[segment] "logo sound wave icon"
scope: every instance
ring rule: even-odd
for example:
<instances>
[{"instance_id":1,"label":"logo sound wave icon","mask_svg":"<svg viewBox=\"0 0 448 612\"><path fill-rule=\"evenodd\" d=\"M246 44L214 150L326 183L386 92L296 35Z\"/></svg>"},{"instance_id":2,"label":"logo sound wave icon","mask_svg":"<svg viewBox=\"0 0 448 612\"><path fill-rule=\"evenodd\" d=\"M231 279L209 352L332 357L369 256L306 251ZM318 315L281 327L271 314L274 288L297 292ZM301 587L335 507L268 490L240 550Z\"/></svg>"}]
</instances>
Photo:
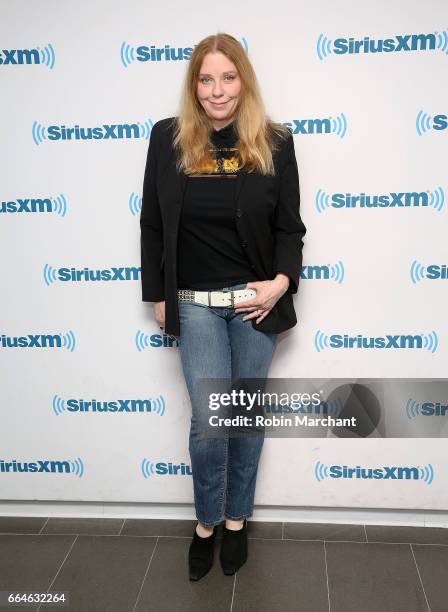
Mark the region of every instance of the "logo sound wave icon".
<instances>
[{"instance_id":1,"label":"logo sound wave icon","mask_svg":"<svg viewBox=\"0 0 448 612\"><path fill-rule=\"evenodd\" d=\"M36 145L39 145L42 141L47 139L46 130L46 128L40 123L36 121L34 121L32 127L32 136L34 141Z\"/></svg>"},{"instance_id":2,"label":"logo sound wave icon","mask_svg":"<svg viewBox=\"0 0 448 612\"><path fill-rule=\"evenodd\" d=\"M150 336L139 329L136 334L135 340L136 346L139 352L143 351L145 349L149 346L150 346Z\"/></svg>"},{"instance_id":3,"label":"logo sound wave icon","mask_svg":"<svg viewBox=\"0 0 448 612\"><path fill-rule=\"evenodd\" d=\"M330 278L334 280L339 284L343 283L344 277L344 266L342 261L340 261L335 264L330 266Z\"/></svg>"},{"instance_id":4,"label":"logo sound wave icon","mask_svg":"<svg viewBox=\"0 0 448 612\"><path fill-rule=\"evenodd\" d=\"M407 417L410 419L412 418L416 418L420 413L420 404L411 398L409 398L406 404L405 410L406 410Z\"/></svg>"},{"instance_id":5,"label":"logo sound wave icon","mask_svg":"<svg viewBox=\"0 0 448 612\"><path fill-rule=\"evenodd\" d=\"M317 352L321 352L323 350L327 348L329 348L329 337L321 331L317 330L314 340L315 348Z\"/></svg>"},{"instance_id":6,"label":"logo sound wave icon","mask_svg":"<svg viewBox=\"0 0 448 612\"><path fill-rule=\"evenodd\" d=\"M242 37L240 42L247 54L249 52L248 45L247 41L245 37Z\"/></svg>"},{"instance_id":7,"label":"logo sound wave icon","mask_svg":"<svg viewBox=\"0 0 448 612\"><path fill-rule=\"evenodd\" d=\"M61 334L63 341L63 347L72 352L75 350L76 346L76 338L74 334L70 329L67 333L63 334Z\"/></svg>"},{"instance_id":8,"label":"logo sound wave icon","mask_svg":"<svg viewBox=\"0 0 448 612\"><path fill-rule=\"evenodd\" d=\"M66 410L65 405L65 400L64 400L57 395L56 394L53 398L52 404L54 413L58 416L63 412Z\"/></svg>"},{"instance_id":9,"label":"logo sound wave icon","mask_svg":"<svg viewBox=\"0 0 448 612\"><path fill-rule=\"evenodd\" d=\"M419 478L419 479L425 481L428 485L432 484L434 477L434 470L432 464L428 464L423 466L418 466Z\"/></svg>"},{"instance_id":10,"label":"logo sound wave icon","mask_svg":"<svg viewBox=\"0 0 448 612\"><path fill-rule=\"evenodd\" d=\"M332 40L325 35L321 33L317 40L316 46L316 50L319 60L323 60L332 53Z\"/></svg>"},{"instance_id":11,"label":"logo sound wave icon","mask_svg":"<svg viewBox=\"0 0 448 612\"><path fill-rule=\"evenodd\" d=\"M438 337L436 332L434 331L433 331L428 334L422 334L423 342L423 348L428 350L433 353L437 352L438 346Z\"/></svg>"},{"instance_id":12,"label":"logo sound wave icon","mask_svg":"<svg viewBox=\"0 0 448 612\"><path fill-rule=\"evenodd\" d=\"M130 194L129 201L129 208L132 215L134 216L140 213L141 212L142 204L142 197L137 194L133 192Z\"/></svg>"},{"instance_id":13,"label":"logo sound wave icon","mask_svg":"<svg viewBox=\"0 0 448 612\"><path fill-rule=\"evenodd\" d=\"M147 119L143 124L137 123L139 125L140 137L149 140L151 132L153 125L153 121L152 123L151 119Z\"/></svg>"},{"instance_id":14,"label":"logo sound wave icon","mask_svg":"<svg viewBox=\"0 0 448 612\"><path fill-rule=\"evenodd\" d=\"M426 275L425 270L425 266L419 263L415 260L414 260L411 265L410 270L410 277L413 284L415 284L420 281L424 279Z\"/></svg>"},{"instance_id":15,"label":"logo sound wave icon","mask_svg":"<svg viewBox=\"0 0 448 612\"><path fill-rule=\"evenodd\" d=\"M432 116L421 110L417 113L416 122L416 130L418 135L421 136L431 129L431 124Z\"/></svg>"},{"instance_id":16,"label":"logo sound wave icon","mask_svg":"<svg viewBox=\"0 0 448 612\"><path fill-rule=\"evenodd\" d=\"M131 63L135 61L135 48L127 43L123 42L120 49L120 54L121 62L126 69Z\"/></svg>"},{"instance_id":17,"label":"logo sound wave icon","mask_svg":"<svg viewBox=\"0 0 448 612\"><path fill-rule=\"evenodd\" d=\"M347 129L347 120L345 115L346 114L342 113L334 119L331 119L332 125L331 132L343 138L345 136Z\"/></svg>"},{"instance_id":18,"label":"logo sound wave icon","mask_svg":"<svg viewBox=\"0 0 448 612\"><path fill-rule=\"evenodd\" d=\"M441 50L444 53L448 55L448 35L446 30L441 31L443 32L438 33L437 37L438 43L437 48Z\"/></svg>"},{"instance_id":19,"label":"logo sound wave icon","mask_svg":"<svg viewBox=\"0 0 448 612\"><path fill-rule=\"evenodd\" d=\"M445 201L445 197L443 189L439 187L434 190L430 192L430 197L429 206L433 207L436 211L441 211L444 206Z\"/></svg>"},{"instance_id":20,"label":"logo sound wave icon","mask_svg":"<svg viewBox=\"0 0 448 612\"><path fill-rule=\"evenodd\" d=\"M46 66L51 69L53 69L55 61L55 54L54 49L51 43L48 43L48 45L42 49L37 48L39 52L40 63Z\"/></svg>"},{"instance_id":21,"label":"logo sound wave icon","mask_svg":"<svg viewBox=\"0 0 448 612\"><path fill-rule=\"evenodd\" d=\"M152 406L152 412L154 412L160 416L164 416L166 407L164 398L161 394L157 399L153 401Z\"/></svg>"},{"instance_id":22,"label":"logo sound wave icon","mask_svg":"<svg viewBox=\"0 0 448 612\"><path fill-rule=\"evenodd\" d=\"M43 278L46 285L48 286L53 283L57 281L57 269L47 264L46 263L43 269Z\"/></svg>"},{"instance_id":23,"label":"logo sound wave icon","mask_svg":"<svg viewBox=\"0 0 448 612\"><path fill-rule=\"evenodd\" d=\"M144 478L146 479L150 477L155 475L155 467L154 463L150 462L148 459L144 458L141 463L141 471Z\"/></svg>"},{"instance_id":24,"label":"logo sound wave icon","mask_svg":"<svg viewBox=\"0 0 448 612\"><path fill-rule=\"evenodd\" d=\"M55 198L52 198L52 211L59 215L60 216L64 217L66 215L67 209L67 200L64 194L61 194Z\"/></svg>"},{"instance_id":25,"label":"logo sound wave icon","mask_svg":"<svg viewBox=\"0 0 448 612\"><path fill-rule=\"evenodd\" d=\"M333 400L321 402L321 406L325 406L327 409L328 414L335 417L339 415L341 413L343 406L343 402L341 398L336 398Z\"/></svg>"},{"instance_id":26,"label":"logo sound wave icon","mask_svg":"<svg viewBox=\"0 0 448 612\"><path fill-rule=\"evenodd\" d=\"M325 209L330 208L330 196L323 191L324 190L319 189L316 194L315 199L315 206L318 213L322 213Z\"/></svg>"},{"instance_id":27,"label":"logo sound wave icon","mask_svg":"<svg viewBox=\"0 0 448 612\"><path fill-rule=\"evenodd\" d=\"M322 481L323 479L328 477L329 476L328 472L329 470L328 466L322 464L318 459L315 464L314 471L315 477L318 482Z\"/></svg>"},{"instance_id":28,"label":"logo sound wave icon","mask_svg":"<svg viewBox=\"0 0 448 612\"><path fill-rule=\"evenodd\" d=\"M69 461L70 469L71 473L75 474L76 475L80 478L82 478L84 474L84 468L82 460L78 457L73 461Z\"/></svg>"}]
</instances>

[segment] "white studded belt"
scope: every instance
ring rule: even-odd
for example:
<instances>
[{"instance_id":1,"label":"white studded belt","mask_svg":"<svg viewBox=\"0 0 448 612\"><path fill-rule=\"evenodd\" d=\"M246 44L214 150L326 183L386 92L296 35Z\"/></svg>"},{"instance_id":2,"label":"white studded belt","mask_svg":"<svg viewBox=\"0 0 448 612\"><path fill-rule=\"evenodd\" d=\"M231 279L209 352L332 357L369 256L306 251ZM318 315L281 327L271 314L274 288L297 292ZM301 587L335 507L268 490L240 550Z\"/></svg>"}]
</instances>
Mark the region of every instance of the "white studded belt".
<instances>
[{"instance_id":1,"label":"white studded belt","mask_svg":"<svg viewBox=\"0 0 448 612\"><path fill-rule=\"evenodd\" d=\"M182 289L178 291L178 298L180 302L192 302L213 307L232 306L240 302L245 301L256 296L256 291L253 289L227 290L221 291L198 291Z\"/></svg>"}]
</instances>

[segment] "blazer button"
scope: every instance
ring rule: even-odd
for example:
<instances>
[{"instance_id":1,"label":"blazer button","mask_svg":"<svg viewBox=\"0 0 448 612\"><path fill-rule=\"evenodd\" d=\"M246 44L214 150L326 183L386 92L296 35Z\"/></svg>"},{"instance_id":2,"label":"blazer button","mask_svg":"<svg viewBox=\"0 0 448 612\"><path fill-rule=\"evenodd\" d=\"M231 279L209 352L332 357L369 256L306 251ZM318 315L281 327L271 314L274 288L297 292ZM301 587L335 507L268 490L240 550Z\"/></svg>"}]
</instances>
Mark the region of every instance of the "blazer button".
<instances>
[{"instance_id":1,"label":"blazer button","mask_svg":"<svg viewBox=\"0 0 448 612\"><path fill-rule=\"evenodd\" d=\"M236 212L236 217L238 217L238 218L242 216L243 213L241 209L237 209Z\"/></svg>"},{"instance_id":2,"label":"blazer button","mask_svg":"<svg viewBox=\"0 0 448 612\"><path fill-rule=\"evenodd\" d=\"M248 243L244 241L245 242L241 242L241 246L244 248L247 248L248 244Z\"/></svg>"}]
</instances>

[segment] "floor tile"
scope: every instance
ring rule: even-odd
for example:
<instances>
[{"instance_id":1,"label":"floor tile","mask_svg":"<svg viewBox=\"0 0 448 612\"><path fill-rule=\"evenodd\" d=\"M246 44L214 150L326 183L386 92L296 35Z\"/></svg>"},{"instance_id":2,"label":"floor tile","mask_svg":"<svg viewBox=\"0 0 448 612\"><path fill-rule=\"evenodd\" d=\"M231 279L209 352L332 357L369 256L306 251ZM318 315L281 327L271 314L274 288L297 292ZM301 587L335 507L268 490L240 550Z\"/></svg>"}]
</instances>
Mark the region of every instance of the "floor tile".
<instances>
[{"instance_id":1,"label":"floor tile","mask_svg":"<svg viewBox=\"0 0 448 612\"><path fill-rule=\"evenodd\" d=\"M247 528L248 538L278 539L282 539L282 531L283 531L281 522L267 522L253 521L249 519L247 522Z\"/></svg>"},{"instance_id":2,"label":"floor tile","mask_svg":"<svg viewBox=\"0 0 448 612\"><path fill-rule=\"evenodd\" d=\"M215 555L213 567L206 576L196 582L190 581L188 575L188 551L191 540L184 538L171 538L167 537L159 539L135 612L229 612L231 603L234 578L223 575L219 562L219 543L215 541Z\"/></svg>"},{"instance_id":3,"label":"floor tile","mask_svg":"<svg viewBox=\"0 0 448 612\"><path fill-rule=\"evenodd\" d=\"M388 526L372 525L366 525L367 538L369 542L383 542L406 543L433 544L443 544L448 545L448 529L431 527Z\"/></svg>"},{"instance_id":4,"label":"floor tile","mask_svg":"<svg viewBox=\"0 0 448 612\"><path fill-rule=\"evenodd\" d=\"M43 534L54 533L66 533L84 535L119 535L123 523L123 519L99 518L68 518L56 517L49 520L42 532Z\"/></svg>"},{"instance_id":5,"label":"floor tile","mask_svg":"<svg viewBox=\"0 0 448 612\"><path fill-rule=\"evenodd\" d=\"M67 535L58 536L54 535L45 536L33 535L11 535L0 535L0 590L19 590L24 589L30 591L45 592L59 569L76 537ZM2 607L0 609L11 610L22 609L30 612L36 608L28 606Z\"/></svg>"},{"instance_id":6,"label":"floor tile","mask_svg":"<svg viewBox=\"0 0 448 612\"><path fill-rule=\"evenodd\" d=\"M38 534L48 519L45 517L0 517L0 533L21 533Z\"/></svg>"},{"instance_id":7,"label":"floor tile","mask_svg":"<svg viewBox=\"0 0 448 612\"><path fill-rule=\"evenodd\" d=\"M177 520L155 519L127 519L124 524L121 535L146 536L163 536L192 537L197 520Z\"/></svg>"},{"instance_id":8,"label":"floor tile","mask_svg":"<svg viewBox=\"0 0 448 612\"><path fill-rule=\"evenodd\" d=\"M326 542L326 550L331 608L331 612L387 612L428 612L423 591L413 557L410 545L397 544Z\"/></svg>"},{"instance_id":9,"label":"floor tile","mask_svg":"<svg viewBox=\"0 0 448 612\"><path fill-rule=\"evenodd\" d=\"M349 524L304 523L284 523L283 537L285 538L300 540L316 540L339 541L351 541L366 542L365 532L363 525Z\"/></svg>"},{"instance_id":10,"label":"floor tile","mask_svg":"<svg viewBox=\"0 0 448 612\"><path fill-rule=\"evenodd\" d=\"M68 591L70 599L70 612L126 612L132 609L135 602L156 542L156 538L135 538L107 536L78 536L71 552L52 586L53 591ZM40 610L50 609L50 606L42 606ZM44 539L57 536L40 536Z\"/></svg>"},{"instance_id":11,"label":"floor tile","mask_svg":"<svg viewBox=\"0 0 448 612\"><path fill-rule=\"evenodd\" d=\"M249 557L245 565L237 572L232 612L326 612L328 608L328 599L325 568L324 547L323 542L307 542L256 540L249 541Z\"/></svg>"},{"instance_id":12,"label":"floor tile","mask_svg":"<svg viewBox=\"0 0 448 612\"><path fill-rule=\"evenodd\" d=\"M412 547L415 557L431 612L445 612L448 608L448 547L424 545L413 545Z\"/></svg>"}]
</instances>

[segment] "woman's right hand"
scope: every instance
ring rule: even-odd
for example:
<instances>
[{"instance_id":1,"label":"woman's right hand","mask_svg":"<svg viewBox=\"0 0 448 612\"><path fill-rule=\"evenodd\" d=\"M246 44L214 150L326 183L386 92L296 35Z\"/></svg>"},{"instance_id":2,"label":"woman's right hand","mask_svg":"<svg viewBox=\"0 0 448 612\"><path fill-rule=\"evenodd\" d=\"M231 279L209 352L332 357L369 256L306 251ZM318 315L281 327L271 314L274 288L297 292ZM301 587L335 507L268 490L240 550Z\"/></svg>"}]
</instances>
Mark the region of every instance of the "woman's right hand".
<instances>
[{"instance_id":1,"label":"woman's right hand","mask_svg":"<svg viewBox=\"0 0 448 612\"><path fill-rule=\"evenodd\" d=\"M162 302L155 302L154 305L154 315L157 323L161 329L164 329L165 325L165 301L160 301Z\"/></svg>"}]
</instances>

